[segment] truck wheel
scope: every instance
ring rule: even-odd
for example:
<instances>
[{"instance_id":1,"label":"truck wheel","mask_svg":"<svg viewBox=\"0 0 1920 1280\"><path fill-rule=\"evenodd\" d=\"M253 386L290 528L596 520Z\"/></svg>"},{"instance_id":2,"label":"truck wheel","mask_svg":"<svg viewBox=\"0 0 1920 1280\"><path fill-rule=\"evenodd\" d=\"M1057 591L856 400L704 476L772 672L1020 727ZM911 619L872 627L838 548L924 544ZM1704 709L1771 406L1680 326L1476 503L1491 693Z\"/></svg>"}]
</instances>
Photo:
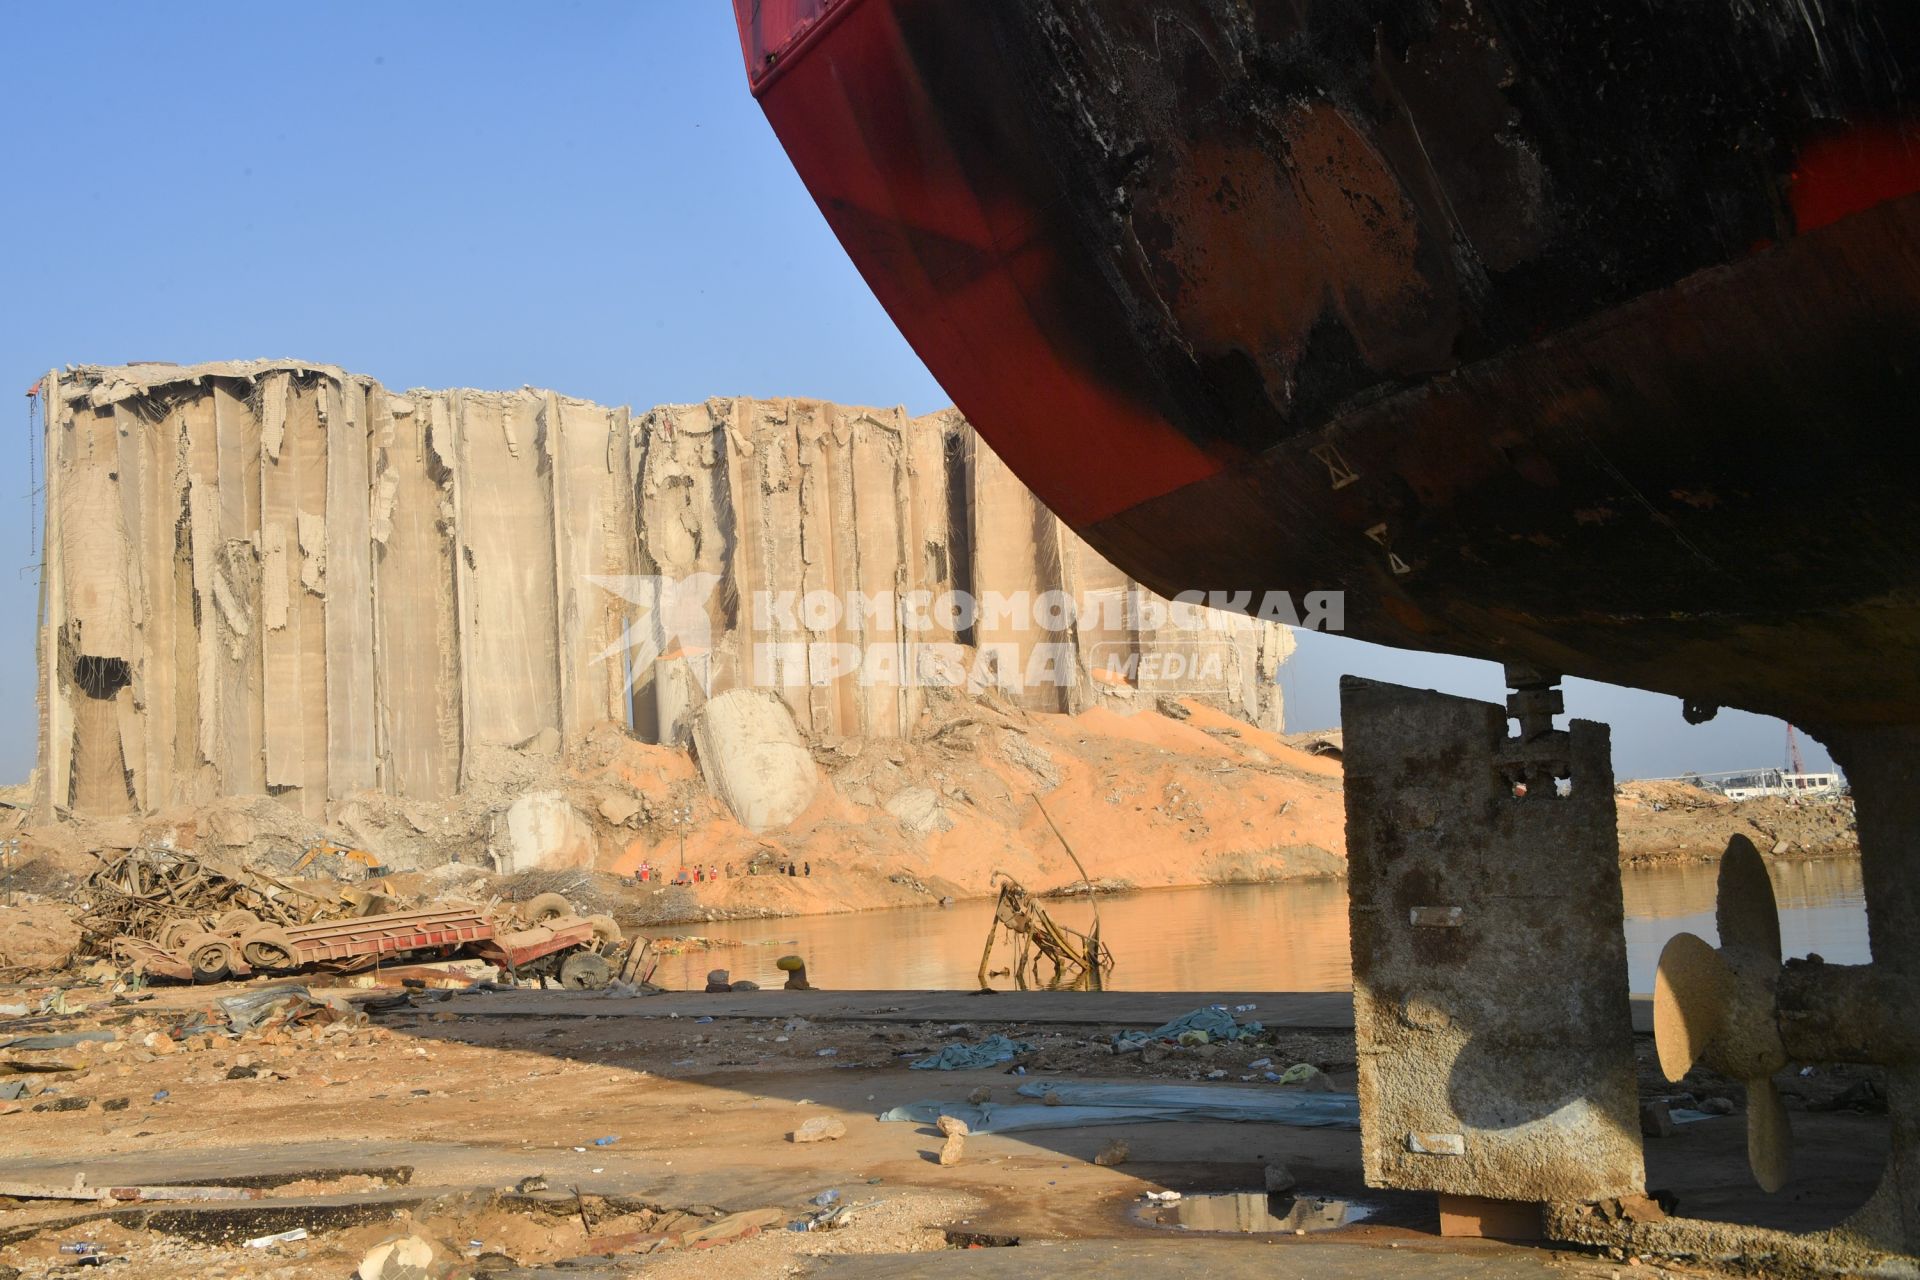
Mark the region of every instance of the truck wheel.
<instances>
[{"instance_id":1,"label":"truck wheel","mask_svg":"<svg viewBox=\"0 0 1920 1280\"><path fill-rule=\"evenodd\" d=\"M240 941L241 956L251 968L258 970L283 970L297 967L293 944L283 931L274 927L259 927Z\"/></svg>"},{"instance_id":2,"label":"truck wheel","mask_svg":"<svg viewBox=\"0 0 1920 1280\"><path fill-rule=\"evenodd\" d=\"M260 928L263 922L251 912L243 910L232 910L222 914L215 922L214 932L232 938L242 938Z\"/></svg>"},{"instance_id":3,"label":"truck wheel","mask_svg":"<svg viewBox=\"0 0 1920 1280\"><path fill-rule=\"evenodd\" d=\"M598 914L586 918L591 928L593 937L603 953L623 940L622 931L610 915Z\"/></svg>"},{"instance_id":4,"label":"truck wheel","mask_svg":"<svg viewBox=\"0 0 1920 1280\"><path fill-rule=\"evenodd\" d=\"M178 952L187 941L207 931L203 921L187 918L179 918L166 922L156 936L155 941L161 949L170 952Z\"/></svg>"},{"instance_id":5,"label":"truck wheel","mask_svg":"<svg viewBox=\"0 0 1920 1280\"><path fill-rule=\"evenodd\" d=\"M563 895L556 892L546 892L537 895L519 907L519 915L530 925L538 925L555 918L575 915L574 907Z\"/></svg>"},{"instance_id":6,"label":"truck wheel","mask_svg":"<svg viewBox=\"0 0 1920 1280\"><path fill-rule=\"evenodd\" d=\"M561 986L575 990L603 990L610 982L612 975L611 967L604 958L591 952L577 951L567 957L561 966L559 976Z\"/></svg>"},{"instance_id":7,"label":"truck wheel","mask_svg":"<svg viewBox=\"0 0 1920 1280\"><path fill-rule=\"evenodd\" d=\"M196 984L223 982L229 975L235 959L232 941L212 933L202 933L186 940L182 950Z\"/></svg>"}]
</instances>

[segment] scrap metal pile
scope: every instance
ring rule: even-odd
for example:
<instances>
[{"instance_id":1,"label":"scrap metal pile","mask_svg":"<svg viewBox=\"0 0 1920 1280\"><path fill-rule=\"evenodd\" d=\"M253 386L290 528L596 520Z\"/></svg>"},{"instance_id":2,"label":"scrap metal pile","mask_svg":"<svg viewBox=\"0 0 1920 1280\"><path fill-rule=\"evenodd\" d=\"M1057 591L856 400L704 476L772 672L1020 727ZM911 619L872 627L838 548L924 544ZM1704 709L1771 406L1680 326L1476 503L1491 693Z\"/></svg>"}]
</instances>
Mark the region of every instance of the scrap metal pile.
<instances>
[{"instance_id":1,"label":"scrap metal pile","mask_svg":"<svg viewBox=\"0 0 1920 1280\"><path fill-rule=\"evenodd\" d=\"M215 865L177 848L143 847L105 858L88 880L84 946L129 974L204 983L251 975L317 969L349 974L404 957L445 959L464 954L481 957L516 975L558 979L564 986L603 987L612 979L622 932L609 916L581 917L560 894L542 894L521 904L449 902L410 911L389 894L352 887L324 896L251 869Z\"/></svg>"},{"instance_id":2,"label":"scrap metal pile","mask_svg":"<svg viewBox=\"0 0 1920 1280\"><path fill-rule=\"evenodd\" d=\"M265 926L291 926L350 914L357 904L346 898L331 901L261 872L210 863L186 851L164 846L144 846L100 856L100 865L85 881L86 913L82 920L84 949L96 955L113 955L117 944L126 939L144 940L171 951L200 933L239 937Z\"/></svg>"}]
</instances>

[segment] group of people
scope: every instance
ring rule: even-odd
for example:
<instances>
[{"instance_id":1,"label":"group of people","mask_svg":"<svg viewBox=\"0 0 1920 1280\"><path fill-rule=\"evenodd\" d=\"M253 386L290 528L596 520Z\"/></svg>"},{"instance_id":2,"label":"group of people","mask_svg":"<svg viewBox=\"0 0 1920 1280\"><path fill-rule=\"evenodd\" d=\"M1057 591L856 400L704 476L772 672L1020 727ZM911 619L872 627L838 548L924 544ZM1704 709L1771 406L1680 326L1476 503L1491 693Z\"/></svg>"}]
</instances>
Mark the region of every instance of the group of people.
<instances>
[{"instance_id":1,"label":"group of people","mask_svg":"<svg viewBox=\"0 0 1920 1280\"><path fill-rule=\"evenodd\" d=\"M723 874L722 868L717 865L696 863L690 868L683 864L669 883L676 885L686 885L720 880ZM786 860L777 864L774 874L794 877L811 875L811 862ZM644 860L633 872L634 882L643 884L657 881L665 871ZM756 862L749 862L749 875L761 875L760 865ZM731 878L734 874L733 864L729 863L724 866L724 876Z\"/></svg>"},{"instance_id":2,"label":"group of people","mask_svg":"<svg viewBox=\"0 0 1920 1280\"><path fill-rule=\"evenodd\" d=\"M811 861L797 863L790 860L777 863L774 873L778 875L795 876L811 876ZM749 872L755 875L760 874L758 864L750 864Z\"/></svg>"},{"instance_id":3,"label":"group of people","mask_svg":"<svg viewBox=\"0 0 1920 1280\"><path fill-rule=\"evenodd\" d=\"M719 880L722 876L722 868L711 864L694 864L691 868L683 864L677 871L670 883L680 885ZM656 868L649 862L643 861L634 871L633 876L636 883L647 883L657 880L664 873L664 869ZM732 864L726 864L725 873L728 877L733 874Z\"/></svg>"}]
</instances>

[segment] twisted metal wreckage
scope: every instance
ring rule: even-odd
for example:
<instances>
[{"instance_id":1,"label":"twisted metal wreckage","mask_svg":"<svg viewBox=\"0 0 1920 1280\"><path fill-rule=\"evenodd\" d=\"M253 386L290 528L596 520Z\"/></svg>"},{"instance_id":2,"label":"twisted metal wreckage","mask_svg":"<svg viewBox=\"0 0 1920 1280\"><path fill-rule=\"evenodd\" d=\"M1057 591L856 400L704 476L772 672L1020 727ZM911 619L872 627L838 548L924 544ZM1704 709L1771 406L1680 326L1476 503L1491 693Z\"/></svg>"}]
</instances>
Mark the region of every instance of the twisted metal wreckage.
<instances>
[{"instance_id":1,"label":"twisted metal wreckage","mask_svg":"<svg viewBox=\"0 0 1920 1280\"><path fill-rule=\"evenodd\" d=\"M314 969L353 974L385 964L472 955L520 976L554 980L570 988L604 988L616 974L645 981L645 940L623 948L621 930L607 915L580 916L562 895L544 892L521 904L445 902L413 909L381 889L350 886L328 896L249 868L217 865L175 848L152 846L106 855L85 883L84 944L129 975L205 983Z\"/></svg>"}]
</instances>

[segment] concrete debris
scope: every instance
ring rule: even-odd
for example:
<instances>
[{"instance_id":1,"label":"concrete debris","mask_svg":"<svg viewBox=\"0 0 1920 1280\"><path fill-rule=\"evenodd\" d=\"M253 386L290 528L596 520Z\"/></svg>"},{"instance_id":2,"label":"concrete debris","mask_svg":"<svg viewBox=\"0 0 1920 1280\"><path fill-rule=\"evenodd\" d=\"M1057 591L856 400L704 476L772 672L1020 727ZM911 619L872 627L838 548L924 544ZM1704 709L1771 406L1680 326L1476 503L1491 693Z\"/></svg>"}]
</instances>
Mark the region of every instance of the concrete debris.
<instances>
[{"instance_id":1,"label":"concrete debris","mask_svg":"<svg viewBox=\"0 0 1920 1280\"><path fill-rule=\"evenodd\" d=\"M43 902L14 906L0 906L0 969L51 970L65 967L79 949L82 939L81 928L67 908L55 903Z\"/></svg>"},{"instance_id":2,"label":"concrete debris","mask_svg":"<svg viewBox=\"0 0 1920 1280\"><path fill-rule=\"evenodd\" d=\"M847 1131L844 1122L834 1116L818 1116L810 1119L799 1126L789 1137L792 1142L798 1144L813 1143L838 1139L845 1136Z\"/></svg>"},{"instance_id":3,"label":"concrete debris","mask_svg":"<svg viewBox=\"0 0 1920 1280\"><path fill-rule=\"evenodd\" d=\"M1097 1166L1110 1167L1126 1163L1131 1157L1130 1145L1123 1139L1115 1138L1109 1140L1092 1161Z\"/></svg>"},{"instance_id":4,"label":"concrete debris","mask_svg":"<svg viewBox=\"0 0 1920 1280\"><path fill-rule=\"evenodd\" d=\"M940 796L933 790L923 787L909 787L898 792L884 803L884 808L910 830L921 834L951 830L955 824L942 805Z\"/></svg>"},{"instance_id":5,"label":"concrete debris","mask_svg":"<svg viewBox=\"0 0 1920 1280\"><path fill-rule=\"evenodd\" d=\"M945 1138L938 1155L938 1163L943 1167L957 1164L964 1155L966 1137L970 1134L970 1128L965 1121L949 1115L941 1115L936 1122L936 1127Z\"/></svg>"},{"instance_id":6,"label":"concrete debris","mask_svg":"<svg viewBox=\"0 0 1920 1280\"><path fill-rule=\"evenodd\" d=\"M591 867L596 862L597 842L593 826L560 790L532 791L517 797L497 820L492 844L498 869L506 874L537 868Z\"/></svg>"},{"instance_id":7,"label":"concrete debris","mask_svg":"<svg viewBox=\"0 0 1920 1280\"><path fill-rule=\"evenodd\" d=\"M363 1257L355 1274L358 1280L432 1280L431 1268L434 1261L434 1250L429 1242L416 1235L411 1235L377 1245Z\"/></svg>"},{"instance_id":8,"label":"concrete debris","mask_svg":"<svg viewBox=\"0 0 1920 1280\"><path fill-rule=\"evenodd\" d=\"M601 799L597 807L601 816L616 826L624 825L645 807L639 797L631 794L612 794Z\"/></svg>"},{"instance_id":9,"label":"concrete debris","mask_svg":"<svg viewBox=\"0 0 1920 1280\"><path fill-rule=\"evenodd\" d=\"M786 704L774 692L734 688L702 706L692 730L695 754L709 788L749 831L760 832L792 822L812 801L819 785L818 770Z\"/></svg>"},{"instance_id":10,"label":"concrete debris","mask_svg":"<svg viewBox=\"0 0 1920 1280\"><path fill-rule=\"evenodd\" d=\"M1277 1194L1293 1190L1297 1184L1297 1179L1290 1169L1284 1164L1276 1160L1267 1163L1263 1171L1264 1188L1268 1194Z\"/></svg>"}]
</instances>

